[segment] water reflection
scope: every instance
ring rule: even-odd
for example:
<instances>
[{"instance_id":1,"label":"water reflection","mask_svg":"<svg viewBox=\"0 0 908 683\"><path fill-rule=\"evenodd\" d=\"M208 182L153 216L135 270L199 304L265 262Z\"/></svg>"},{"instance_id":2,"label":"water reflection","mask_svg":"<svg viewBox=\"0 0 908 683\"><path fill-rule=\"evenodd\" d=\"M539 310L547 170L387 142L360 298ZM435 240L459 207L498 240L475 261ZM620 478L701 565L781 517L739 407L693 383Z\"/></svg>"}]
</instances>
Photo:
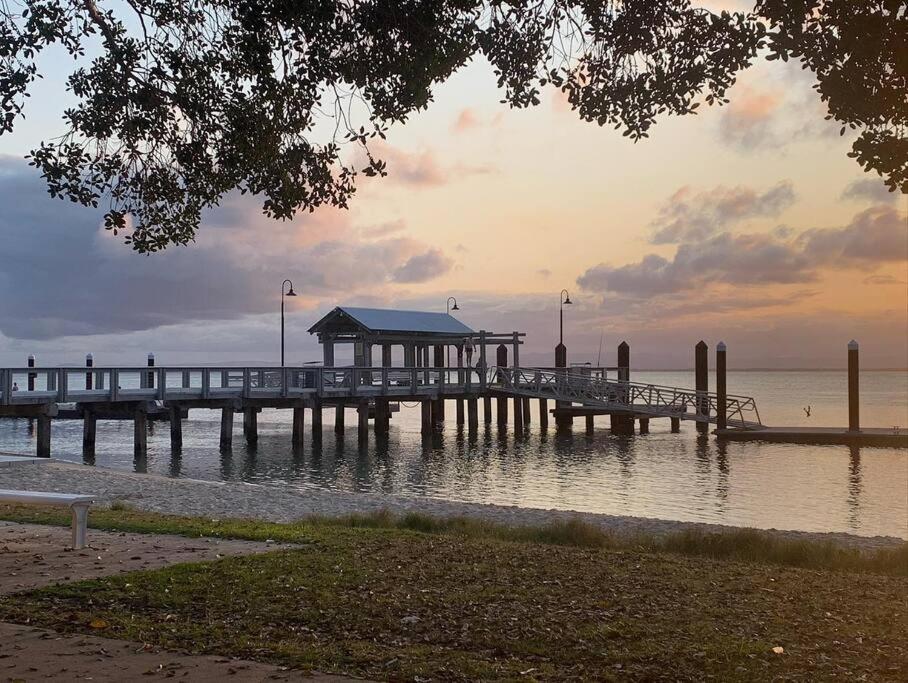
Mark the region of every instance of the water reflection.
<instances>
[{"instance_id":1,"label":"water reflection","mask_svg":"<svg viewBox=\"0 0 908 683\"><path fill-rule=\"evenodd\" d=\"M257 457L258 451L257 444L245 444L241 466L241 478L248 481L252 479L258 470L257 463Z\"/></svg>"},{"instance_id":2,"label":"water reflection","mask_svg":"<svg viewBox=\"0 0 908 683\"><path fill-rule=\"evenodd\" d=\"M717 508L721 515L726 511L729 494L729 475L730 473L728 451L728 442L724 439L717 439L715 443L716 455L716 460L718 475L716 484Z\"/></svg>"},{"instance_id":3,"label":"water reflection","mask_svg":"<svg viewBox=\"0 0 908 683\"><path fill-rule=\"evenodd\" d=\"M170 476L175 477L180 477L182 472L182 448L174 448L171 453L170 464Z\"/></svg>"},{"instance_id":4,"label":"water reflection","mask_svg":"<svg viewBox=\"0 0 908 683\"><path fill-rule=\"evenodd\" d=\"M860 529L862 483L861 466L861 448L856 446L850 446L848 489L847 503L849 510L849 521L852 529Z\"/></svg>"},{"instance_id":5,"label":"water reflection","mask_svg":"<svg viewBox=\"0 0 908 683\"><path fill-rule=\"evenodd\" d=\"M726 442L698 434L686 424L681 434L671 434L667 421L652 421L649 435L615 436L599 422L592 434L586 434L584 421L577 420L574 429L540 430L537 421L522 435L483 420L475 430L449 424L446 430L422 436L418 408L395 414L389 435L371 435L361 447L355 427L337 435L329 424L321 440L306 431L303 446L292 447L290 418L272 410L260 413L258 445L248 446L237 423L232 451L218 449L219 414L197 411L184 424L182 451L171 452L168 428L149 430L147 459L133 457L131 423L99 420L95 455L82 455L82 425L78 422L54 422L53 436L55 458L175 477L251 482L299 489L308 488L437 497L445 499L767 527L847 531L908 537L908 451ZM0 421L0 451L34 452L34 435L29 436L27 419Z\"/></svg>"},{"instance_id":6,"label":"water reflection","mask_svg":"<svg viewBox=\"0 0 908 683\"><path fill-rule=\"evenodd\" d=\"M220 448L219 453L220 479L223 481L229 481L234 480L233 471L232 451L229 449Z\"/></svg>"}]
</instances>

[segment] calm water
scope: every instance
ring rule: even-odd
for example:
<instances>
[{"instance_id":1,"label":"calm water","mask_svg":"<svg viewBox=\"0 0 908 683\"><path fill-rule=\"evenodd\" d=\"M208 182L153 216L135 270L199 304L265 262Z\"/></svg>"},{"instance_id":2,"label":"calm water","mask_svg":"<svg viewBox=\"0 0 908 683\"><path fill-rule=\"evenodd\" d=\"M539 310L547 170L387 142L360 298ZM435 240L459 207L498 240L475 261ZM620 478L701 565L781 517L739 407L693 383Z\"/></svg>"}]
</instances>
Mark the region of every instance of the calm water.
<instances>
[{"instance_id":1,"label":"calm water","mask_svg":"<svg viewBox=\"0 0 908 683\"><path fill-rule=\"evenodd\" d=\"M317 448L308 433L304 450L294 453L290 446L289 411L263 411L259 417L259 443L254 450L246 447L238 418L232 454L221 454L218 449L219 412L194 410L185 425L182 455L172 456L166 423L154 424L146 461L133 461L131 422L98 422L96 465L182 477L252 482L299 489L315 488L437 497L452 500L586 511L761 527L892 535L908 538L908 450L748 443L717 444L713 437L698 437L691 424L684 423L681 434L670 434L668 420L652 420L649 436L613 437L608 432L608 417L597 418L595 435L587 436L581 419L570 434L539 433L535 401L530 435L518 440L482 425L474 437L453 425L453 406L449 405L447 430L426 441L419 432L419 409L405 407L393 417L391 435L379 444L371 433L368 448L358 448L354 412L347 413L347 434L337 440L332 428L333 410L325 410L324 437ZM842 372L730 372L729 392L754 396L765 425L841 426L847 424L846 379ZM908 428L908 372L864 372L862 376L862 425ZM52 430L55 457L81 462L81 422L56 422ZM0 451L34 453L34 439L25 420L4 420L0 422ZM691 387L691 372L637 372L633 380ZM801 408L811 405L809 419Z\"/></svg>"}]
</instances>

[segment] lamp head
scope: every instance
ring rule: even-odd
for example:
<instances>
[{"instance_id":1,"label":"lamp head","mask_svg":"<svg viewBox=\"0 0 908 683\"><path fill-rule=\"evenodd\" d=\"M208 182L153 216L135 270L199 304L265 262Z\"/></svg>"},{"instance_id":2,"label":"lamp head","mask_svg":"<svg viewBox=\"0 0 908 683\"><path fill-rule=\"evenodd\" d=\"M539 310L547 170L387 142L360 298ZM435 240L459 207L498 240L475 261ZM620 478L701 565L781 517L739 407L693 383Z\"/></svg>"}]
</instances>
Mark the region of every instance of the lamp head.
<instances>
[{"instance_id":1,"label":"lamp head","mask_svg":"<svg viewBox=\"0 0 908 683\"><path fill-rule=\"evenodd\" d=\"M451 310L456 311L460 310L456 302L456 300Z\"/></svg>"},{"instance_id":2,"label":"lamp head","mask_svg":"<svg viewBox=\"0 0 908 683\"><path fill-rule=\"evenodd\" d=\"M286 296L297 296L291 285L291 287L290 289L286 294Z\"/></svg>"},{"instance_id":3,"label":"lamp head","mask_svg":"<svg viewBox=\"0 0 908 683\"><path fill-rule=\"evenodd\" d=\"M563 303L568 305L572 304L572 301L570 299L569 294L565 299Z\"/></svg>"}]
</instances>

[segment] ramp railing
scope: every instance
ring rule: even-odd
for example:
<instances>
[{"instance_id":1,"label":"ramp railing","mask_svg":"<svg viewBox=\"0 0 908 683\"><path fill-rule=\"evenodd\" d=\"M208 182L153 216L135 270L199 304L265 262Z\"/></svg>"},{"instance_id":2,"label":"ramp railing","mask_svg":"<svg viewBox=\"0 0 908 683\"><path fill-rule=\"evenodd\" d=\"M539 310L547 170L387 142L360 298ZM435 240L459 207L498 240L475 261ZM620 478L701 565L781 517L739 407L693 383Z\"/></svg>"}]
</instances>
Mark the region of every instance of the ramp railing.
<instances>
[{"instance_id":1,"label":"ramp railing","mask_svg":"<svg viewBox=\"0 0 908 683\"><path fill-rule=\"evenodd\" d=\"M718 414L718 395L713 392L701 392L692 389L622 381L592 376L581 368L550 369L534 368L511 368L491 367L487 379L489 387L510 393L615 410L625 410L639 414L675 417L702 422L716 422ZM727 394L726 399L726 421L728 426L749 429L762 426L754 398Z\"/></svg>"}]
</instances>

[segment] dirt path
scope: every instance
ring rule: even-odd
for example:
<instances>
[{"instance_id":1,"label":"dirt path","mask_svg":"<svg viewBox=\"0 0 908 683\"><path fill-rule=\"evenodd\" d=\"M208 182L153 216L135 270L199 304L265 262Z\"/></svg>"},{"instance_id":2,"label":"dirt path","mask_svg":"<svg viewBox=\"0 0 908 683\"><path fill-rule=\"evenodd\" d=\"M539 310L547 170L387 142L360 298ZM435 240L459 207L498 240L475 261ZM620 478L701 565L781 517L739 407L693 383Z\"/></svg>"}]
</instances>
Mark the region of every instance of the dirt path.
<instances>
[{"instance_id":1,"label":"dirt path","mask_svg":"<svg viewBox=\"0 0 908 683\"><path fill-rule=\"evenodd\" d=\"M248 541L212 539L207 538L193 539L183 537L88 530L89 547L78 551L70 550L71 533L69 528L15 523L0 521L0 594L36 588L56 583L86 579L138 570L158 568L171 564L212 560L225 556L264 552L288 546Z\"/></svg>"},{"instance_id":2,"label":"dirt path","mask_svg":"<svg viewBox=\"0 0 908 683\"><path fill-rule=\"evenodd\" d=\"M347 681L351 679L316 674L308 675L271 665L211 656L186 655L149 648L140 643L89 636L70 636L31 627L0 622L0 681L92 680L99 681L143 681L156 677L205 682L227 679L244 682L282 680ZM89 529L89 547L80 551L69 550L70 528L0 522L0 595L66 582L94 578L137 570L152 569L183 562L199 562L225 556L265 552L283 548L287 545L246 541L110 532Z\"/></svg>"},{"instance_id":3,"label":"dirt path","mask_svg":"<svg viewBox=\"0 0 908 683\"><path fill-rule=\"evenodd\" d=\"M213 656L184 655L149 648L133 642L89 636L65 636L38 628L0 623L0 681L67 681L84 680L107 681L145 681L157 678L171 678L201 683L212 683L225 680L247 683L262 681L316 681L320 683L341 682L349 679L316 674L310 676L271 665Z\"/></svg>"}]
</instances>

